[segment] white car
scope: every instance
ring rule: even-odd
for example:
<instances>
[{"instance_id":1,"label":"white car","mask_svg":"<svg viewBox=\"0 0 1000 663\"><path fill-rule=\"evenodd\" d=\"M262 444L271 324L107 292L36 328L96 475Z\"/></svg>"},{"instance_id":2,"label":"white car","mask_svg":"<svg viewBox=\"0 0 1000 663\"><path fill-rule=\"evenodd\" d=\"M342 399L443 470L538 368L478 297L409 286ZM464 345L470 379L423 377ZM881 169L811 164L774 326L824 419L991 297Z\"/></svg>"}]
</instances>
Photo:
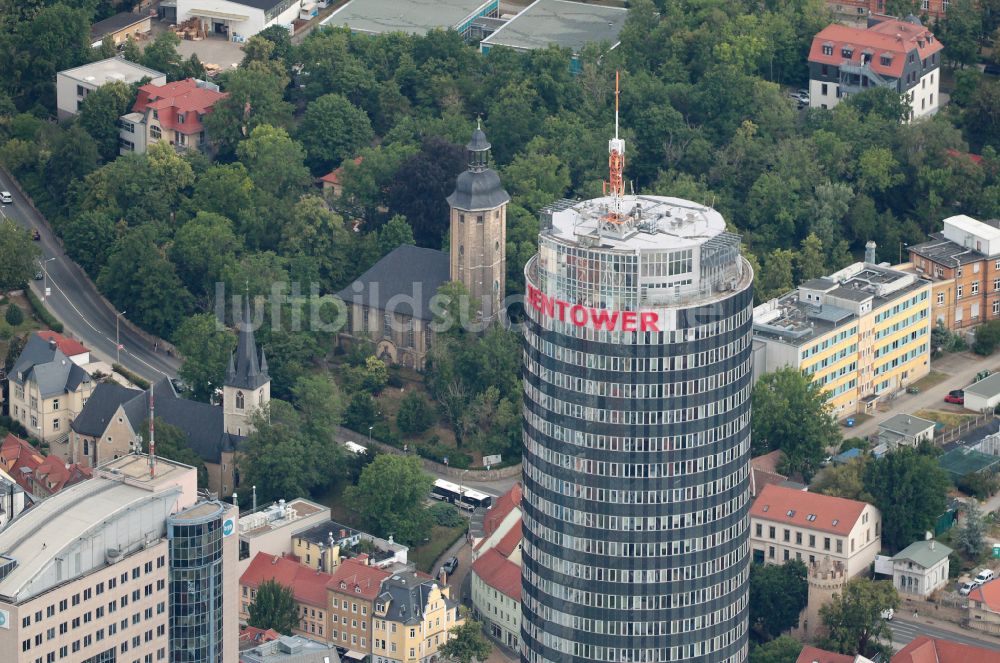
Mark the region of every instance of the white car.
<instances>
[{"instance_id":1,"label":"white car","mask_svg":"<svg viewBox=\"0 0 1000 663\"><path fill-rule=\"evenodd\" d=\"M958 591L961 596L967 596L977 587L981 584L973 580L965 582L961 585Z\"/></svg>"},{"instance_id":2,"label":"white car","mask_svg":"<svg viewBox=\"0 0 1000 663\"><path fill-rule=\"evenodd\" d=\"M984 584L994 579L995 575L993 570L987 568L980 571L978 575L974 579L977 584Z\"/></svg>"},{"instance_id":3,"label":"white car","mask_svg":"<svg viewBox=\"0 0 1000 663\"><path fill-rule=\"evenodd\" d=\"M883 620L890 621L894 618L894 609L890 607L881 611L881 617Z\"/></svg>"},{"instance_id":4,"label":"white car","mask_svg":"<svg viewBox=\"0 0 1000 663\"><path fill-rule=\"evenodd\" d=\"M8 191L0 191L0 203L5 204L12 204L13 200L11 193Z\"/></svg>"}]
</instances>

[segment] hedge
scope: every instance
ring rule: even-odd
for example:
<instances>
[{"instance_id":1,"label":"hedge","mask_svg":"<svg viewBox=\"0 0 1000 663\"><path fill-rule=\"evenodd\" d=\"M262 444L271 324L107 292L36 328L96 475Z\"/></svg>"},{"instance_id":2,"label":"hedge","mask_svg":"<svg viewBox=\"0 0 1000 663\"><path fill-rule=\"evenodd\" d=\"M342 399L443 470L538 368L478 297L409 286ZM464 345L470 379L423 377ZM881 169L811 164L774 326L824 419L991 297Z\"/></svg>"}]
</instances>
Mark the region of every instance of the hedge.
<instances>
[{"instance_id":1,"label":"hedge","mask_svg":"<svg viewBox=\"0 0 1000 663\"><path fill-rule=\"evenodd\" d=\"M123 376L133 384L144 390L148 390L150 386L150 382L117 363L113 363L112 366L113 371Z\"/></svg>"},{"instance_id":2,"label":"hedge","mask_svg":"<svg viewBox=\"0 0 1000 663\"><path fill-rule=\"evenodd\" d=\"M31 289L27 287L23 290L36 316L50 329L61 334L64 330L63 324L57 320L53 314L49 312L43 303Z\"/></svg>"}]
</instances>

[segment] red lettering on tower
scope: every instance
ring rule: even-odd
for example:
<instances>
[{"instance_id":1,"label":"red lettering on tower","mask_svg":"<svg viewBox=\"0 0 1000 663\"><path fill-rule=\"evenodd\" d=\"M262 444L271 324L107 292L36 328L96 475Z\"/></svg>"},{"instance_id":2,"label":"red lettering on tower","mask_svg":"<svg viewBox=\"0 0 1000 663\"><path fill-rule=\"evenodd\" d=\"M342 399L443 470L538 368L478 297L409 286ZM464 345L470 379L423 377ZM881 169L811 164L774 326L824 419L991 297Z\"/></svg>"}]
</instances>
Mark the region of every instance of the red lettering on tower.
<instances>
[{"instance_id":1,"label":"red lettering on tower","mask_svg":"<svg viewBox=\"0 0 1000 663\"><path fill-rule=\"evenodd\" d=\"M634 332L659 332L659 313L650 311L613 311L574 304L546 295L533 285L527 285L527 304L544 316L562 321L568 321L578 327L590 326L598 330Z\"/></svg>"}]
</instances>

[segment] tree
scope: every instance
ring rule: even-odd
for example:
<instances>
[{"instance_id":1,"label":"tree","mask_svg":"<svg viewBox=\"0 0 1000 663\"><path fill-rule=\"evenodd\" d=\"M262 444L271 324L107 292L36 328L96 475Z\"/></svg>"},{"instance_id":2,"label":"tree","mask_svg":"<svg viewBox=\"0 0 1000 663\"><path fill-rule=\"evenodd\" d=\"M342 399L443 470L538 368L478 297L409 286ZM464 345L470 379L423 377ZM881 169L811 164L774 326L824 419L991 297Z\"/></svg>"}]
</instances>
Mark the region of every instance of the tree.
<instances>
[{"instance_id":1,"label":"tree","mask_svg":"<svg viewBox=\"0 0 1000 663\"><path fill-rule=\"evenodd\" d=\"M156 35L153 41L143 49L140 64L168 75L171 80L175 80L182 59L177 50L181 42L180 37L171 30L165 30Z\"/></svg>"},{"instance_id":2,"label":"tree","mask_svg":"<svg viewBox=\"0 0 1000 663\"><path fill-rule=\"evenodd\" d=\"M993 353L1000 342L1000 321L996 320L992 320L984 323L978 326L975 331L975 338L972 350L979 355L987 356Z\"/></svg>"},{"instance_id":3,"label":"tree","mask_svg":"<svg viewBox=\"0 0 1000 663\"><path fill-rule=\"evenodd\" d=\"M401 432L407 435L417 435L427 430L435 421L434 412L425 399L416 390L411 390L403 397L397 416L397 426Z\"/></svg>"},{"instance_id":4,"label":"tree","mask_svg":"<svg viewBox=\"0 0 1000 663\"><path fill-rule=\"evenodd\" d=\"M353 430L360 432L366 431L375 424L379 416L376 409L374 400L369 393L363 392L358 392L353 395L346 409L344 416L344 425Z\"/></svg>"},{"instance_id":5,"label":"tree","mask_svg":"<svg viewBox=\"0 0 1000 663\"><path fill-rule=\"evenodd\" d=\"M181 323L174 335L174 340L179 352L184 358L184 362L179 372L180 377L191 387L191 398L208 403L217 389L223 386L230 357L235 345L235 339L233 334L224 329L213 314L206 313L189 317Z\"/></svg>"},{"instance_id":6,"label":"tree","mask_svg":"<svg viewBox=\"0 0 1000 663\"><path fill-rule=\"evenodd\" d=\"M976 89L968 106L962 112L962 123L972 145L981 149L983 146L990 145L996 148L1000 147L1000 81L984 80Z\"/></svg>"},{"instance_id":7,"label":"tree","mask_svg":"<svg viewBox=\"0 0 1000 663\"><path fill-rule=\"evenodd\" d=\"M99 160L98 148L93 138L77 124L73 124L68 130L59 134L53 146L52 153L44 167L45 187L54 200L61 201L65 200L65 194L75 180L80 180L97 168Z\"/></svg>"},{"instance_id":8,"label":"tree","mask_svg":"<svg viewBox=\"0 0 1000 663\"><path fill-rule=\"evenodd\" d=\"M826 272L825 266L826 258L823 249L823 243L814 233L810 233L801 243L801 250L795 257L796 268L799 284L811 279L823 276Z\"/></svg>"},{"instance_id":9,"label":"tree","mask_svg":"<svg viewBox=\"0 0 1000 663\"><path fill-rule=\"evenodd\" d=\"M440 646L438 651L442 657L461 663L473 663L477 661L483 662L491 655L492 647L483 634L481 623L472 619L468 619L462 624L449 629L449 638Z\"/></svg>"},{"instance_id":10,"label":"tree","mask_svg":"<svg viewBox=\"0 0 1000 663\"><path fill-rule=\"evenodd\" d=\"M115 223L107 213L102 211L88 211L78 214L72 215L61 224L60 233L70 257L82 267L90 276L95 277L106 262L109 248L114 245L116 238Z\"/></svg>"},{"instance_id":11,"label":"tree","mask_svg":"<svg viewBox=\"0 0 1000 663\"><path fill-rule=\"evenodd\" d=\"M555 156L530 152L517 155L504 171L504 180L514 200L535 215L543 207L564 196L571 184L568 166Z\"/></svg>"},{"instance_id":12,"label":"tree","mask_svg":"<svg viewBox=\"0 0 1000 663\"><path fill-rule=\"evenodd\" d=\"M284 91L288 83L287 75L270 67L252 66L227 72L221 77L227 97L214 105L213 112L206 116L204 123L211 139L217 141L223 151L231 154L239 142L249 136L256 127L263 125L282 126L290 122L292 106L284 100ZM271 173L277 175L278 171Z\"/></svg>"},{"instance_id":13,"label":"tree","mask_svg":"<svg viewBox=\"0 0 1000 663\"><path fill-rule=\"evenodd\" d=\"M420 151L402 163L389 187L389 208L395 213L404 215L412 227L418 246L439 248L450 217L446 199L454 190L456 176L467 167L465 154L461 147L438 137L430 137L424 141Z\"/></svg>"},{"instance_id":14,"label":"tree","mask_svg":"<svg viewBox=\"0 0 1000 663\"><path fill-rule=\"evenodd\" d=\"M881 612L889 608L898 609L900 604L899 597L891 581L872 581L865 578L857 578L848 582L841 593L834 594L833 600L820 608L821 619L829 634L820 640L820 647L843 654L858 655L870 658L880 654L887 660L892 651L883 641L891 641L891 631L887 621L882 619Z\"/></svg>"},{"instance_id":15,"label":"tree","mask_svg":"<svg viewBox=\"0 0 1000 663\"><path fill-rule=\"evenodd\" d=\"M795 252L785 249L775 249L765 258L757 286L760 301L766 301L789 292L794 287L793 278L793 266L795 259Z\"/></svg>"},{"instance_id":16,"label":"tree","mask_svg":"<svg viewBox=\"0 0 1000 663\"><path fill-rule=\"evenodd\" d=\"M102 159L109 162L119 155L119 118L128 112L135 95L132 87L122 81L113 81L102 85L85 97L81 105L79 117L81 126L87 131L97 144Z\"/></svg>"},{"instance_id":17,"label":"tree","mask_svg":"<svg viewBox=\"0 0 1000 663\"><path fill-rule=\"evenodd\" d=\"M232 222L223 216L210 212L198 212L196 216L185 224L176 232L171 250L171 257L177 268L179 276L190 291L205 296L213 296L215 283L221 280L223 269L234 261L237 254L243 248L240 239L235 235Z\"/></svg>"},{"instance_id":18,"label":"tree","mask_svg":"<svg viewBox=\"0 0 1000 663\"><path fill-rule=\"evenodd\" d=\"M257 587L255 597L248 607L249 618L248 625L254 627L264 629L272 629L284 635L292 635L299 624L298 606L292 590L273 579L267 579Z\"/></svg>"},{"instance_id":19,"label":"tree","mask_svg":"<svg viewBox=\"0 0 1000 663\"><path fill-rule=\"evenodd\" d=\"M16 327L23 323L24 319L24 314L20 307L12 301L8 305L5 314L5 321L12 327Z\"/></svg>"},{"instance_id":20,"label":"tree","mask_svg":"<svg viewBox=\"0 0 1000 663\"><path fill-rule=\"evenodd\" d=\"M26 231L22 229L9 218L5 218L0 221L0 290L9 290L22 287L37 271L37 261L40 251Z\"/></svg>"},{"instance_id":21,"label":"tree","mask_svg":"<svg viewBox=\"0 0 1000 663\"><path fill-rule=\"evenodd\" d=\"M810 490L826 495L866 502L870 502L874 499L867 493L864 483L864 475L868 466L872 461L870 456L864 455L858 458L854 458L845 463L831 466L826 468L817 475L810 486Z\"/></svg>"},{"instance_id":22,"label":"tree","mask_svg":"<svg viewBox=\"0 0 1000 663\"><path fill-rule=\"evenodd\" d=\"M943 57L947 58L953 65L965 66L974 64L978 60L980 49L980 44L983 34L983 26L982 15L973 0L956 0L949 5L947 13L939 23L935 32L937 36L947 47L943 53Z\"/></svg>"},{"instance_id":23,"label":"tree","mask_svg":"<svg viewBox=\"0 0 1000 663\"><path fill-rule=\"evenodd\" d=\"M840 434L822 388L803 373L790 366L763 375L753 389L752 398L753 411L752 426L753 453L760 454L777 449L784 453L783 472L800 473L808 481L817 470L828 449L839 443Z\"/></svg>"},{"instance_id":24,"label":"tree","mask_svg":"<svg viewBox=\"0 0 1000 663\"><path fill-rule=\"evenodd\" d=\"M413 456L401 456L390 454L380 454L362 471L358 484L347 489L348 499L361 514L366 525L373 534L384 537L393 536L398 540L411 545L420 542L430 530L431 518L424 505L433 484L433 478L423 471L421 461Z\"/></svg>"},{"instance_id":25,"label":"tree","mask_svg":"<svg viewBox=\"0 0 1000 663\"><path fill-rule=\"evenodd\" d=\"M318 450L311 439L304 433L300 414L287 402L272 398L269 403L255 410L250 418L253 430L245 441L244 452L239 461L241 482L256 486L259 499L265 502L286 498L291 495L309 495L314 488L324 484L335 469L317 460L313 455Z\"/></svg>"},{"instance_id":26,"label":"tree","mask_svg":"<svg viewBox=\"0 0 1000 663\"><path fill-rule=\"evenodd\" d=\"M253 130L248 139L240 144L237 150L237 155L257 188L279 199L289 195L298 196L312 179L303 163L305 154L301 144L293 140L284 129L268 125L260 125Z\"/></svg>"},{"instance_id":27,"label":"tree","mask_svg":"<svg viewBox=\"0 0 1000 663\"><path fill-rule=\"evenodd\" d=\"M452 528L466 525L466 521L455 506L446 502L437 502L428 509L436 525L444 527Z\"/></svg>"},{"instance_id":28,"label":"tree","mask_svg":"<svg viewBox=\"0 0 1000 663\"><path fill-rule=\"evenodd\" d=\"M965 506L965 515L961 526L955 535L954 542L960 552L964 554L967 559L978 560L984 548L986 535L985 526L979 504L975 499L971 499Z\"/></svg>"},{"instance_id":29,"label":"tree","mask_svg":"<svg viewBox=\"0 0 1000 663\"><path fill-rule=\"evenodd\" d=\"M199 488L207 488L209 475L202 459L188 444L187 436L183 430L156 417L155 424L156 456L191 466L197 470ZM144 453L149 453L149 419L145 418L138 432L142 441L142 448Z\"/></svg>"},{"instance_id":30,"label":"tree","mask_svg":"<svg viewBox=\"0 0 1000 663\"><path fill-rule=\"evenodd\" d=\"M789 635L783 635L775 639L752 648L749 654L749 663L795 663L803 647L803 643Z\"/></svg>"},{"instance_id":31,"label":"tree","mask_svg":"<svg viewBox=\"0 0 1000 663\"><path fill-rule=\"evenodd\" d=\"M755 564L751 566L749 584L750 624L765 640L769 640L798 625L799 615L806 605L808 597L807 568L803 562L796 560L790 560L781 565L767 564Z\"/></svg>"},{"instance_id":32,"label":"tree","mask_svg":"<svg viewBox=\"0 0 1000 663\"><path fill-rule=\"evenodd\" d=\"M281 231L281 250L285 256L309 258L317 270L322 290L326 292L335 292L348 284L351 276L348 271L354 245L353 239L342 218L328 208L322 198L313 195L303 197L295 204L289 221Z\"/></svg>"},{"instance_id":33,"label":"tree","mask_svg":"<svg viewBox=\"0 0 1000 663\"><path fill-rule=\"evenodd\" d=\"M356 156L358 149L369 144L374 136L371 123L365 111L355 106L345 96L338 94L326 94L311 102L307 107L300 126L298 136L306 146L310 167L317 173L325 173L346 159Z\"/></svg>"},{"instance_id":34,"label":"tree","mask_svg":"<svg viewBox=\"0 0 1000 663\"><path fill-rule=\"evenodd\" d=\"M336 443L335 432L343 420L344 406L343 397L336 384L321 375L304 375L297 380L292 390L294 405L302 415L302 429L317 448L331 448L339 452L340 446Z\"/></svg>"},{"instance_id":35,"label":"tree","mask_svg":"<svg viewBox=\"0 0 1000 663\"><path fill-rule=\"evenodd\" d=\"M911 448L900 448L887 454L867 467L864 478L865 487L882 514L882 543L884 548L890 551L898 551L914 541L923 539L925 531L933 530L934 523L945 509L949 484L947 475L933 456L923 454Z\"/></svg>"},{"instance_id":36,"label":"tree","mask_svg":"<svg viewBox=\"0 0 1000 663\"><path fill-rule=\"evenodd\" d=\"M365 361L365 365L363 371L363 380L362 385L364 389L374 395L378 395L386 386L389 378L387 365L381 360L374 356L369 356Z\"/></svg>"}]
</instances>

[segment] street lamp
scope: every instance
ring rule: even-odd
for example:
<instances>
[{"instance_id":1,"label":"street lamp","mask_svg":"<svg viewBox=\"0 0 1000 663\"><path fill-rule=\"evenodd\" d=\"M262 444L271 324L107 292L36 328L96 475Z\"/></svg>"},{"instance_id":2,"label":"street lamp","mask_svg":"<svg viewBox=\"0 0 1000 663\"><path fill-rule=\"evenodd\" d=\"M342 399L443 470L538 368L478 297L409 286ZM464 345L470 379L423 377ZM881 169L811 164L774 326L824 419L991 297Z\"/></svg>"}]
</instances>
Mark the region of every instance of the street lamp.
<instances>
[{"instance_id":1,"label":"street lamp","mask_svg":"<svg viewBox=\"0 0 1000 663\"><path fill-rule=\"evenodd\" d=\"M373 425L369 427L369 447L371 447L372 443L372 439Z\"/></svg>"},{"instance_id":2,"label":"street lamp","mask_svg":"<svg viewBox=\"0 0 1000 663\"><path fill-rule=\"evenodd\" d=\"M42 260L39 260L39 264L42 270L43 274L43 295L41 299L44 301L48 295L49 289L47 285L47 271L46 264L56 259L55 257L54 257Z\"/></svg>"},{"instance_id":3,"label":"street lamp","mask_svg":"<svg viewBox=\"0 0 1000 663\"><path fill-rule=\"evenodd\" d=\"M908 243L904 242L900 241L902 242L899 242L899 259L897 264L902 264L902 253L903 247L908 247Z\"/></svg>"},{"instance_id":4,"label":"street lamp","mask_svg":"<svg viewBox=\"0 0 1000 663\"><path fill-rule=\"evenodd\" d=\"M116 310L116 363L120 363L120 351L122 347L120 343L120 337L119 333L120 329L120 321L121 317L125 315L126 311L122 310L124 311L118 312Z\"/></svg>"}]
</instances>

